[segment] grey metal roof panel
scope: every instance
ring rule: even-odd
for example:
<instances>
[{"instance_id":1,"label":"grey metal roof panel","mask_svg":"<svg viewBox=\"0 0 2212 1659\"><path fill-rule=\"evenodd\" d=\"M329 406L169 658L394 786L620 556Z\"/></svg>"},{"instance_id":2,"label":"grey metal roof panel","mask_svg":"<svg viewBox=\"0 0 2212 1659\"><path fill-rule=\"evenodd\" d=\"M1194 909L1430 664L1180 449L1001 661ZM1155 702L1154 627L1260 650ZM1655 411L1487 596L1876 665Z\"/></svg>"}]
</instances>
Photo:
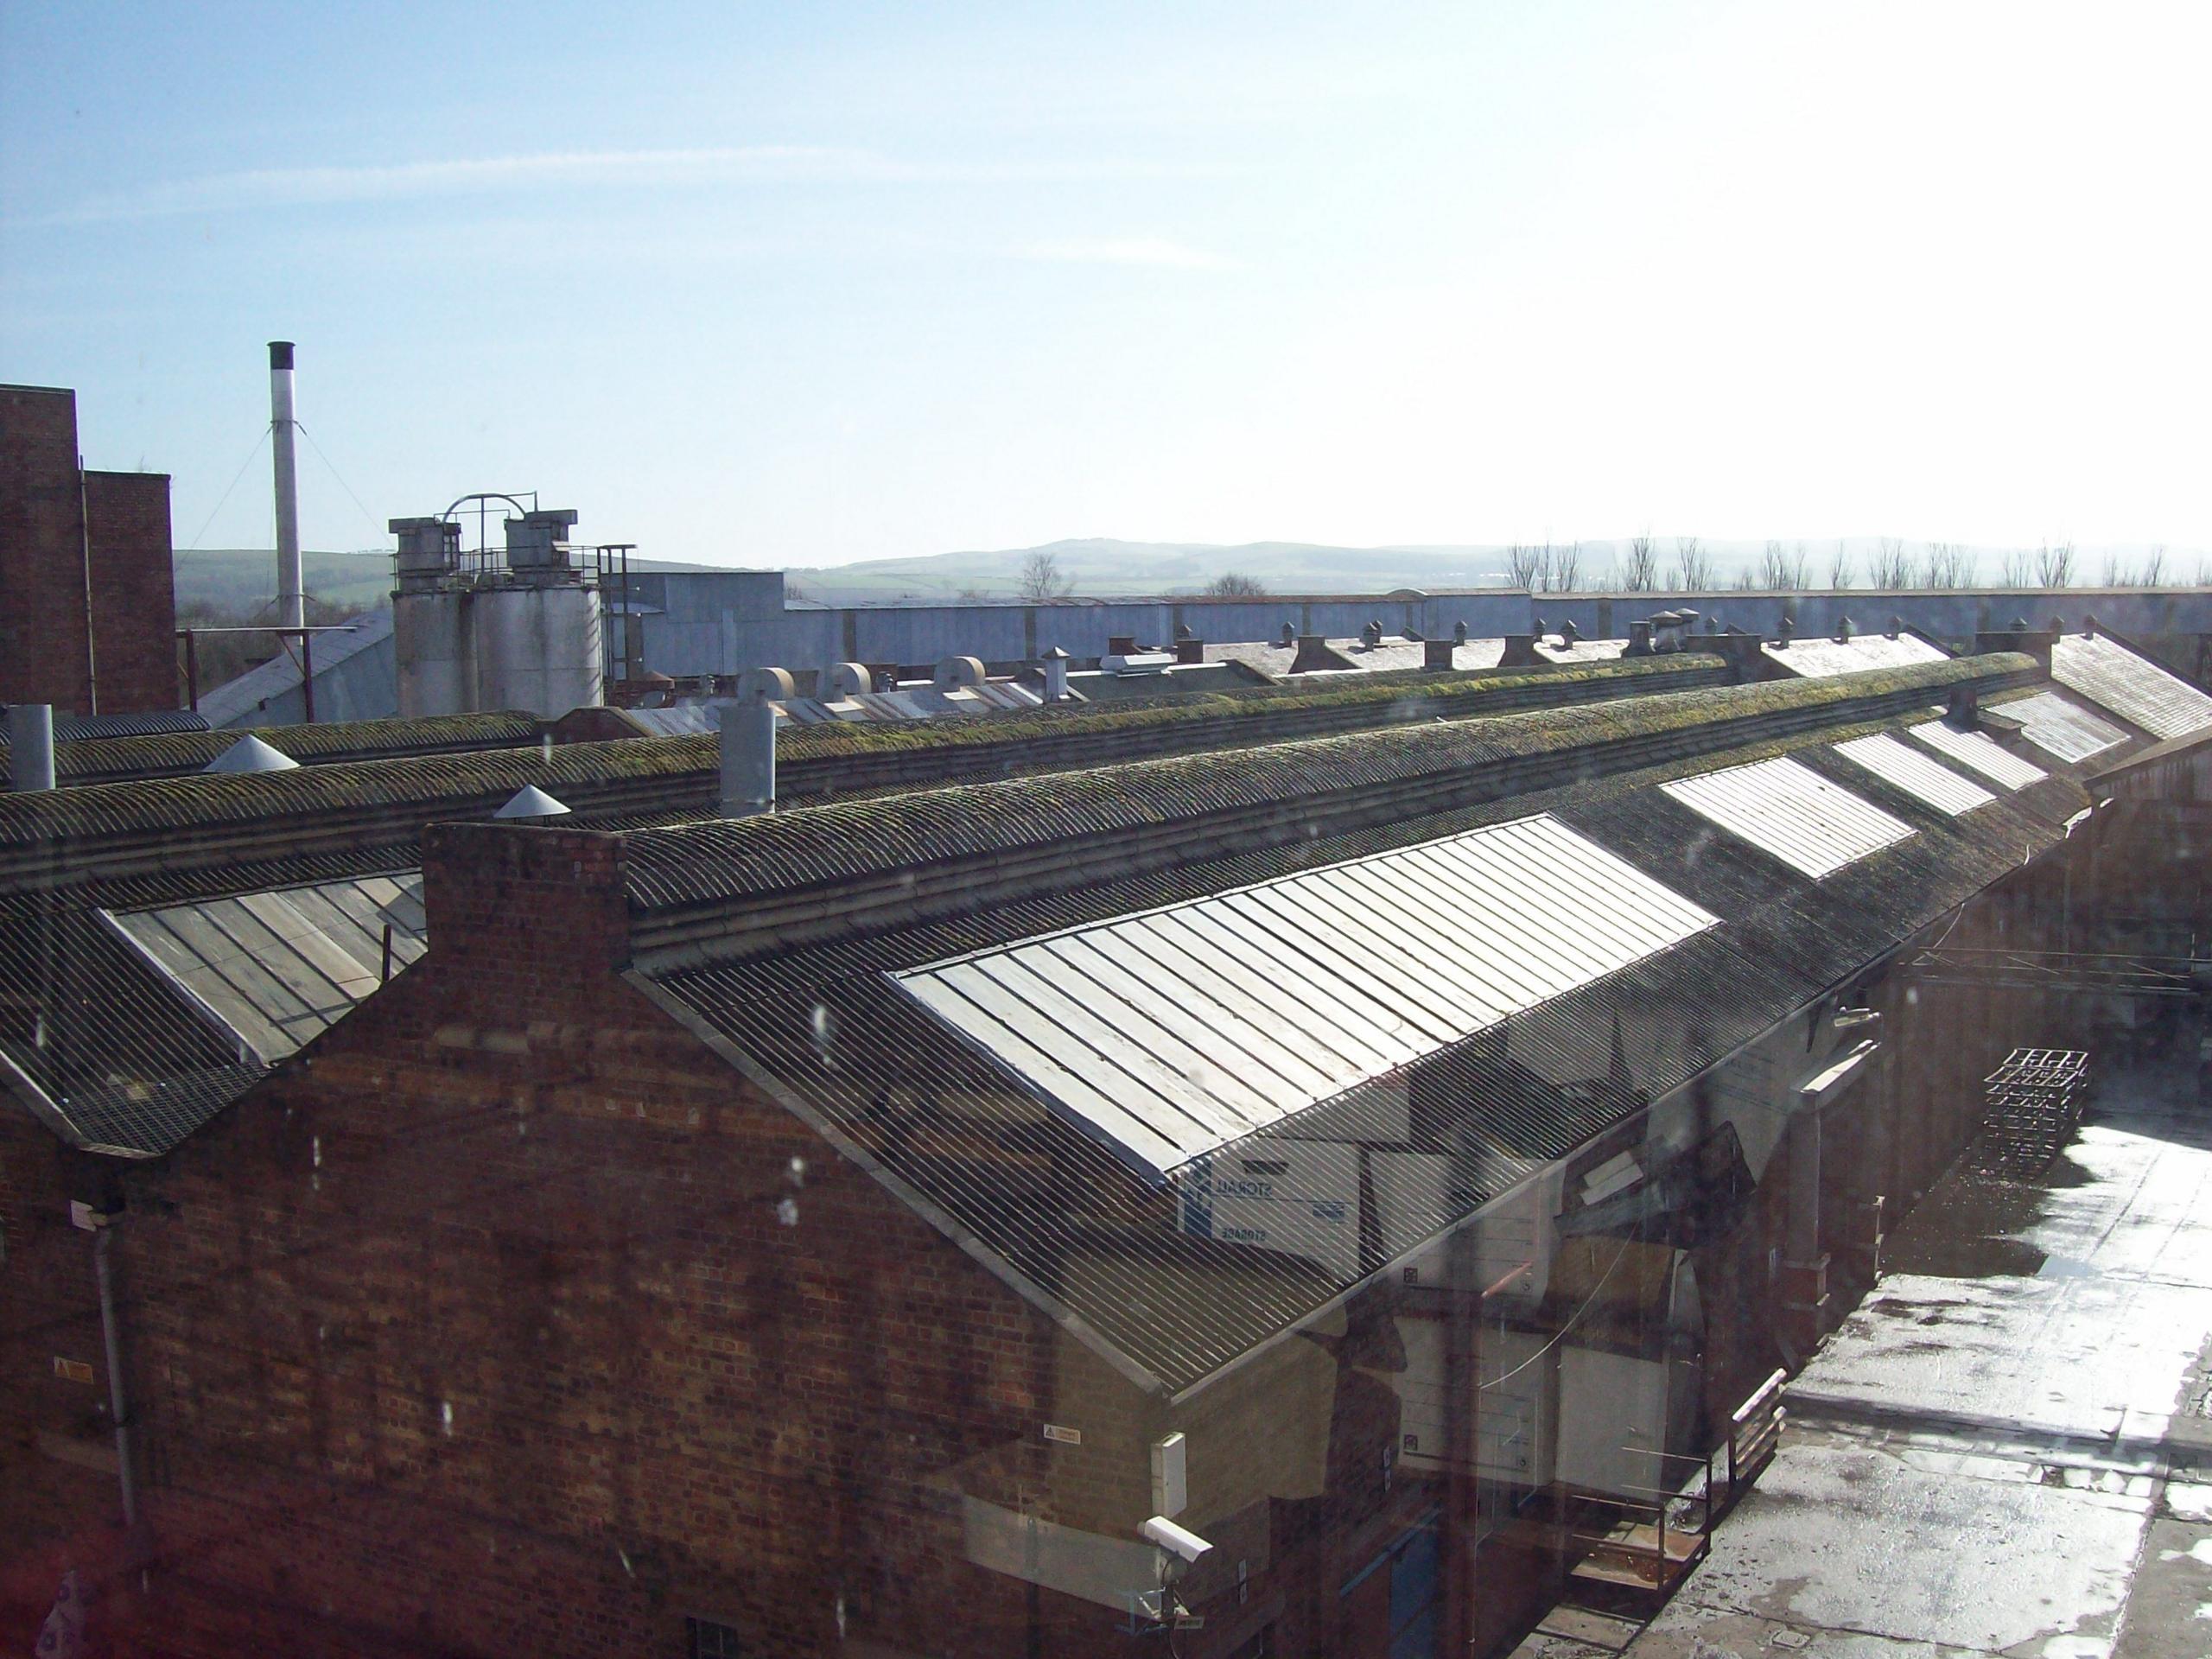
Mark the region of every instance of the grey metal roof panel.
<instances>
[{"instance_id":1,"label":"grey metal roof panel","mask_svg":"<svg viewBox=\"0 0 2212 1659\"><path fill-rule=\"evenodd\" d=\"M2044 769L2000 747L1985 732L1960 730L1939 720L1923 722L1910 728L1911 735L1948 759L1981 774L2010 791L2041 781L2049 775Z\"/></svg>"},{"instance_id":2,"label":"grey metal roof panel","mask_svg":"<svg viewBox=\"0 0 2212 1659\"><path fill-rule=\"evenodd\" d=\"M1818 879L1915 834L1912 828L1787 756L1698 775L1663 785L1664 792L1726 830L1807 875Z\"/></svg>"},{"instance_id":3,"label":"grey metal roof panel","mask_svg":"<svg viewBox=\"0 0 2212 1659\"><path fill-rule=\"evenodd\" d=\"M1923 803L1955 816L1992 804L1996 796L1923 753L1910 748L1889 734L1875 734L1832 746L1837 754Z\"/></svg>"},{"instance_id":4,"label":"grey metal roof panel","mask_svg":"<svg viewBox=\"0 0 2212 1659\"><path fill-rule=\"evenodd\" d=\"M2062 761L2078 764L2132 741L2128 731L2103 719L2075 699L2056 691L2042 691L1988 706L1995 712L2022 723L2026 740Z\"/></svg>"},{"instance_id":5,"label":"grey metal roof panel","mask_svg":"<svg viewBox=\"0 0 2212 1659\"><path fill-rule=\"evenodd\" d=\"M2212 727L2212 697L2122 643L2101 635L2061 635L2053 646L2052 678L2161 741L2183 736Z\"/></svg>"},{"instance_id":6,"label":"grey metal roof panel","mask_svg":"<svg viewBox=\"0 0 2212 1659\"><path fill-rule=\"evenodd\" d=\"M1785 646L1771 641L1761 645L1766 661L1802 677L1827 677L1945 660L1949 654L1933 643L1906 632L1895 639L1876 633L1855 635L1847 641L1815 638L1795 638Z\"/></svg>"},{"instance_id":7,"label":"grey metal roof panel","mask_svg":"<svg viewBox=\"0 0 2212 1659\"><path fill-rule=\"evenodd\" d=\"M1154 912L1026 940L899 973L897 982L965 1039L1035 1090L1079 1128L1156 1179L1252 1133L1284 1127L1297 1113L1717 925L1719 920L1552 818L1539 817L1300 874ZM1264 971L1274 1014L1259 1017L1251 995L1223 982L1216 964L1224 954ZM1211 932L1211 947L1177 974L1176 929ZM1360 1055L1348 1054L1341 1020L1363 1035Z\"/></svg>"},{"instance_id":8,"label":"grey metal roof panel","mask_svg":"<svg viewBox=\"0 0 2212 1659\"><path fill-rule=\"evenodd\" d=\"M290 1055L376 989L382 980L385 926L390 925L392 967L396 971L419 958L426 947L423 933L404 924L419 912L400 881L386 875L271 892L251 893L140 912L103 912L120 935L266 1065Z\"/></svg>"}]
</instances>

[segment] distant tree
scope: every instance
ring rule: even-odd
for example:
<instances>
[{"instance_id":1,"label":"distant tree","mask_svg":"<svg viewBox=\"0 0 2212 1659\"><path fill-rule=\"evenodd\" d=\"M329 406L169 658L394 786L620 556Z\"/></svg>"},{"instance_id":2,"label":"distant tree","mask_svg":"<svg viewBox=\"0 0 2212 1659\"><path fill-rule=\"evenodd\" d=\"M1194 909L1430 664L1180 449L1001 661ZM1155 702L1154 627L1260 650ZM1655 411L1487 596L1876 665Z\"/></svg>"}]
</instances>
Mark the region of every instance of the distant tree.
<instances>
[{"instance_id":1,"label":"distant tree","mask_svg":"<svg viewBox=\"0 0 2212 1659\"><path fill-rule=\"evenodd\" d=\"M1207 596L1230 598L1265 596L1268 590L1258 578L1237 571L1225 571L1206 585L1201 591Z\"/></svg>"},{"instance_id":2,"label":"distant tree","mask_svg":"<svg viewBox=\"0 0 2212 1659\"><path fill-rule=\"evenodd\" d=\"M1926 545L1920 569L1921 586L1931 589L1950 589L1965 585L1969 559L1967 550L1961 544L1947 543L1930 543Z\"/></svg>"},{"instance_id":3,"label":"distant tree","mask_svg":"<svg viewBox=\"0 0 2212 1659\"><path fill-rule=\"evenodd\" d=\"M1675 538L1675 556L1673 571L1675 588L1688 593L1710 591L1713 588L1714 572L1712 555L1701 548L1699 538L1678 537Z\"/></svg>"},{"instance_id":4,"label":"distant tree","mask_svg":"<svg viewBox=\"0 0 2212 1659\"><path fill-rule=\"evenodd\" d=\"M1066 596L1073 588L1072 578L1062 574L1056 554L1046 549L1037 549L1025 556L1017 580L1017 591L1020 597L1033 603L1049 602Z\"/></svg>"},{"instance_id":5,"label":"distant tree","mask_svg":"<svg viewBox=\"0 0 2212 1659\"><path fill-rule=\"evenodd\" d=\"M1656 558L1652 537L1647 534L1631 538L1626 557L1617 562L1621 588L1627 592L1649 592L1656 588L1658 575Z\"/></svg>"},{"instance_id":6,"label":"distant tree","mask_svg":"<svg viewBox=\"0 0 2212 1659\"><path fill-rule=\"evenodd\" d=\"M1902 538L1885 537L1878 540L1872 564L1871 584L1877 591L1889 592L1903 589L1910 584L1910 563Z\"/></svg>"},{"instance_id":7,"label":"distant tree","mask_svg":"<svg viewBox=\"0 0 2212 1659\"><path fill-rule=\"evenodd\" d=\"M2070 585L2075 564L2075 550L2072 543L2067 542L2055 546L2045 543L2039 549L2037 559L2037 585L2045 589L2063 588Z\"/></svg>"},{"instance_id":8,"label":"distant tree","mask_svg":"<svg viewBox=\"0 0 2212 1659\"><path fill-rule=\"evenodd\" d=\"M1840 590L1850 588L1855 574L1847 541L1839 538L1829 564L1829 584L1831 588Z\"/></svg>"},{"instance_id":9,"label":"distant tree","mask_svg":"<svg viewBox=\"0 0 2212 1659\"><path fill-rule=\"evenodd\" d=\"M2124 585L2125 576L2120 556L2116 550L2108 550L2102 555L2101 587L2113 588Z\"/></svg>"},{"instance_id":10,"label":"distant tree","mask_svg":"<svg viewBox=\"0 0 2212 1659\"><path fill-rule=\"evenodd\" d=\"M1548 543L1541 545L1514 543L1508 548L1509 571L1513 586L1530 593L1550 592L1553 578L1553 552Z\"/></svg>"},{"instance_id":11,"label":"distant tree","mask_svg":"<svg viewBox=\"0 0 2212 1659\"><path fill-rule=\"evenodd\" d=\"M1582 548L1579 541L1561 546L1554 553L1552 575L1556 590L1566 594L1580 591Z\"/></svg>"},{"instance_id":12,"label":"distant tree","mask_svg":"<svg viewBox=\"0 0 2212 1659\"><path fill-rule=\"evenodd\" d=\"M2164 544L2157 544L2149 549L2141 568L2141 585L2147 588L2158 587L2164 580L2167 549Z\"/></svg>"},{"instance_id":13,"label":"distant tree","mask_svg":"<svg viewBox=\"0 0 2212 1659\"><path fill-rule=\"evenodd\" d=\"M2016 588L2030 586L2031 556L2024 549L2005 551L2001 558L2000 582L2003 587Z\"/></svg>"},{"instance_id":14,"label":"distant tree","mask_svg":"<svg viewBox=\"0 0 2212 1659\"><path fill-rule=\"evenodd\" d=\"M1803 544L1799 543L1794 551L1787 550L1780 540L1769 540L1764 543L1758 575L1758 586L1770 592L1796 591L1805 587L1808 574Z\"/></svg>"}]
</instances>

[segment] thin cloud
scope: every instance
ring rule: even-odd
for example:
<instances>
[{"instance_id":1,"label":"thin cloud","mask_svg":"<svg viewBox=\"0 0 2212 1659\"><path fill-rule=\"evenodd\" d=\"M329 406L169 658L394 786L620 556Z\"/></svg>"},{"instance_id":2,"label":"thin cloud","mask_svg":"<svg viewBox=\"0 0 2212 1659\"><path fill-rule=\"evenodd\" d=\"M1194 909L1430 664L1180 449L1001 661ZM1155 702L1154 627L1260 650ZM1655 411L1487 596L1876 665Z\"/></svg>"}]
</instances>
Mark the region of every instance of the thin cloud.
<instances>
[{"instance_id":1,"label":"thin cloud","mask_svg":"<svg viewBox=\"0 0 2212 1659\"><path fill-rule=\"evenodd\" d=\"M270 168L213 174L100 195L44 218L46 223L84 223L200 213L244 212L318 205L391 202L459 195L509 194L532 189L747 182L922 183L1065 181L1196 175L1192 168L1113 162L979 166L904 159L855 148L769 145L563 152L366 165Z\"/></svg>"},{"instance_id":2,"label":"thin cloud","mask_svg":"<svg viewBox=\"0 0 2212 1659\"><path fill-rule=\"evenodd\" d=\"M1199 270L1224 270L1236 268L1239 262L1227 256L1160 238L1080 238L1032 243L1015 251L1021 258L1046 262L1157 267Z\"/></svg>"}]
</instances>

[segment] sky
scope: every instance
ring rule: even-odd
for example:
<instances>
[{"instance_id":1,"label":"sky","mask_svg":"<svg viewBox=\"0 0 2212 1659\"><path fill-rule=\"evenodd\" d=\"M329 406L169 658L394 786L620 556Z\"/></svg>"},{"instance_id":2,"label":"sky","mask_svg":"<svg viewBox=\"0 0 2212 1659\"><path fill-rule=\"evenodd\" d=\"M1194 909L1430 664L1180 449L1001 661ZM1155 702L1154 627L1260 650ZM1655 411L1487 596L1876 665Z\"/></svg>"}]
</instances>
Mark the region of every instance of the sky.
<instances>
[{"instance_id":1,"label":"sky","mask_svg":"<svg viewBox=\"0 0 2212 1659\"><path fill-rule=\"evenodd\" d=\"M1627 3L943 5L121 5L0 6L0 379L75 387L87 465L170 472L179 546L269 545L266 340L298 341L303 541L317 548L387 546L386 518L435 512L468 491L531 491L582 514L576 534L667 558L800 566L1094 536L1180 541L1422 544L1696 534L1714 538L1892 535L2012 547L2063 539L2212 548L2206 405L2212 378L2212 106L2201 96L2212 7L2004 3Z\"/></svg>"}]
</instances>

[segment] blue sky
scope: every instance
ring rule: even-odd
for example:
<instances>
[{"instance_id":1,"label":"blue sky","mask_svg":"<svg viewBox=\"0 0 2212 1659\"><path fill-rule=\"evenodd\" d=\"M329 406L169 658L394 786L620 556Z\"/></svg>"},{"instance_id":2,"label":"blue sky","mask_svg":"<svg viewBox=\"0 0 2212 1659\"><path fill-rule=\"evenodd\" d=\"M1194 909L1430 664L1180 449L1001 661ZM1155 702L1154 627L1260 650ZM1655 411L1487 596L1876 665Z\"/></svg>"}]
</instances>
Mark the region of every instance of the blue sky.
<instances>
[{"instance_id":1,"label":"blue sky","mask_svg":"<svg viewBox=\"0 0 2212 1659\"><path fill-rule=\"evenodd\" d=\"M381 545L383 522L479 489L533 489L582 513L579 532L668 557L804 564L1095 535L1215 541L1467 542L1535 537L1902 535L2006 545L2061 538L2212 547L2212 493L2202 486L2211 330L2203 6L1541 4L639 7L194 6L76 5L0 10L0 378L76 386L88 464L170 471L179 543L266 545L271 524L264 461L216 508L267 421L264 340L300 342L300 416L324 455L302 458L303 534L310 546Z\"/></svg>"}]
</instances>

